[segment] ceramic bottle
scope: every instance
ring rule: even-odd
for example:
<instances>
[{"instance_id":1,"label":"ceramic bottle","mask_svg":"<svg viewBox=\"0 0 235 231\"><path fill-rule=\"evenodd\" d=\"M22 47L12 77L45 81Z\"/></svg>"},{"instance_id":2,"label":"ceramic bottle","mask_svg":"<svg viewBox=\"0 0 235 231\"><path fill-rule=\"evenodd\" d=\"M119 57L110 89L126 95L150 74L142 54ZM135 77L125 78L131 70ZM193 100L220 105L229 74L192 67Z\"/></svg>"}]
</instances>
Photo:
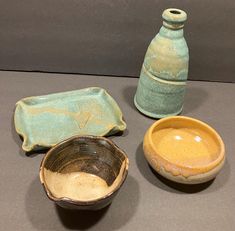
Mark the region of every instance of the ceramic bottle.
<instances>
[{"instance_id":1,"label":"ceramic bottle","mask_svg":"<svg viewBox=\"0 0 235 231\"><path fill-rule=\"evenodd\" d=\"M163 25L158 33L151 42L147 50L143 64L134 101L135 105L139 111L148 116L155 118L161 118L178 114L182 111L187 77L188 75L188 70L189 54L187 45L183 35L183 31L184 23L187 19L187 15L183 10L171 8L165 10L162 15L163 19Z\"/></svg>"}]
</instances>

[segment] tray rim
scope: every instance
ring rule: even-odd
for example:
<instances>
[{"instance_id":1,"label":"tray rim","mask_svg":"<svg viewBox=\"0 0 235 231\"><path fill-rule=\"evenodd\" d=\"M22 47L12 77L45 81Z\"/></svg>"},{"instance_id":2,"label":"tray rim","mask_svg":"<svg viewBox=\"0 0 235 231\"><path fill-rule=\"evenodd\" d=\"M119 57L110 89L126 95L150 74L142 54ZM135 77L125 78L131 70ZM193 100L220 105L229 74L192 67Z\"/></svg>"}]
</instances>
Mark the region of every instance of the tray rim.
<instances>
[{"instance_id":1,"label":"tray rim","mask_svg":"<svg viewBox=\"0 0 235 231\"><path fill-rule=\"evenodd\" d=\"M17 111L20 106L23 107L31 107L34 105L28 105L24 102L34 100L38 98L48 98L55 97L59 95L61 96L66 95L71 96L71 94L77 95L77 94L81 92L81 95L86 95L90 92L96 91L94 95L104 94L105 96L105 101L112 105L112 106L117 113L116 117L119 122L118 124L114 125L111 129L106 131L106 132L98 134L97 136L107 136L112 135L120 131L121 132L125 130L127 126L123 116L123 114L119 106L112 96L104 89L100 87L89 87L85 88L63 92L59 92L43 95L25 97L16 102L15 106L14 115L14 123L16 132L23 138L22 148L25 152L29 152L34 151L46 149L54 146L59 142L63 141L61 140L56 143L53 143L49 145L42 143L31 143L30 145L26 145L26 141L28 140L28 134L25 134L25 131L22 131L21 126L20 127L18 123L21 121L17 121ZM49 102L57 99L53 98L52 98ZM83 134L86 135L92 135L90 134ZM39 104L34 104L37 105ZM78 135L80 134L75 134Z\"/></svg>"}]
</instances>

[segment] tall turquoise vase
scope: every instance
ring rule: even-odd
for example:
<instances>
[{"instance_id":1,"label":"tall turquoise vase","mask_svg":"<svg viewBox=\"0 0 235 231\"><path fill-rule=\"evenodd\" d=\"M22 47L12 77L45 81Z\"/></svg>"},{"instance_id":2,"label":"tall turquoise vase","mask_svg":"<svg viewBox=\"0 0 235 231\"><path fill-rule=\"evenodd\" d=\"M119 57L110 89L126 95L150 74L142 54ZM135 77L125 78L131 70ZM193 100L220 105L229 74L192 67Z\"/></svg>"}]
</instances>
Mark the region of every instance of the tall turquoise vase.
<instances>
[{"instance_id":1,"label":"tall turquoise vase","mask_svg":"<svg viewBox=\"0 0 235 231\"><path fill-rule=\"evenodd\" d=\"M163 19L163 25L158 34L154 37L149 46L146 53L142 68L136 93L134 100L135 105L139 111L148 116L155 118L161 118L178 114L182 111L187 78L188 74L188 66L189 58L188 47L183 35L183 31L184 23L187 19L187 15L183 10L171 8L164 11L162 15Z\"/></svg>"}]
</instances>

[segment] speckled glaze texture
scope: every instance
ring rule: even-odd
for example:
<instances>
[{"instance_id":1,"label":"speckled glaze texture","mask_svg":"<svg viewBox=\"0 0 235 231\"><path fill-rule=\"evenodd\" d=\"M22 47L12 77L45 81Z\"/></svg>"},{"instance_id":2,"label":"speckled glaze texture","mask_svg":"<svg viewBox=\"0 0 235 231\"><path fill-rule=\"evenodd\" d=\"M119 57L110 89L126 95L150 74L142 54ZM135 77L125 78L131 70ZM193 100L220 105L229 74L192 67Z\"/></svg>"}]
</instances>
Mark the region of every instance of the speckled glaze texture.
<instances>
[{"instance_id":1,"label":"speckled glaze texture","mask_svg":"<svg viewBox=\"0 0 235 231\"><path fill-rule=\"evenodd\" d=\"M49 199L50 199L62 207L70 209L87 210L95 210L100 209L110 204L127 177L129 161L127 155L109 139L103 137L91 136L75 136L58 144L47 152L41 163L39 175L40 175L40 180ZM101 193L101 186L105 189ZM100 180L103 181L100 185Z\"/></svg>"},{"instance_id":2,"label":"speckled glaze texture","mask_svg":"<svg viewBox=\"0 0 235 231\"><path fill-rule=\"evenodd\" d=\"M110 135L126 129L126 124L123 119L122 113L119 107L112 97L102 88L94 87L84 89L41 96L38 96L25 98L17 102L14 117L15 126L17 133L23 137L23 142L22 147L24 151L30 151L53 146L63 140L75 135L96 135L101 136Z\"/></svg>"},{"instance_id":3,"label":"speckled glaze texture","mask_svg":"<svg viewBox=\"0 0 235 231\"><path fill-rule=\"evenodd\" d=\"M172 116L159 120L152 125L145 134L143 146L145 156L150 165L161 175L173 181L188 184L194 184L206 182L214 178L219 172L223 166L225 161L225 149L223 141L216 131L208 125L198 120L189 117L179 116Z\"/></svg>"},{"instance_id":4,"label":"speckled glaze texture","mask_svg":"<svg viewBox=\"0 0 235 231\"><path fill-rule=\"evenodd\" d=\"M139 111L148 116L155 118L161 118L178 114L182 111L187 77L188 75L188 70L189 54L187 45L183 35L183 27L187 17L186 13L184 11L177 9L167 9L162 13L163 21L163 25L157 35L151 42L147 50L143 64L137 89L134 101L136 106Z\"/></svg>"}]
</instances>

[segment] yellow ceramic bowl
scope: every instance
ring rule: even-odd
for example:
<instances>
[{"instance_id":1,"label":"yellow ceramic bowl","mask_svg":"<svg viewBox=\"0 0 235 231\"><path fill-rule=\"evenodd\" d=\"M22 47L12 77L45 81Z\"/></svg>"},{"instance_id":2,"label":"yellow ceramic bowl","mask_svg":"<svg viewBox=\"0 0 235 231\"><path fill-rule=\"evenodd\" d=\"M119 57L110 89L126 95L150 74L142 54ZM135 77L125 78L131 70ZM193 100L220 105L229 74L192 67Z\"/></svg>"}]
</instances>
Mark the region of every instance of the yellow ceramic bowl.
<instances>
[{"instance_id":1,"label":"yellow ceramic bowl","mask_svg":"<svg viewBox=\"0 0 235 231\"><path fill-rule=\"evenodd\" d=\"M223 141L216 131L207 124L193 118L181 116L172 116L160 120L154 123L148 130L145 135L143 147L144 149L145 156L151 166L161 175L173 181L188 184L194 184L206 182L214 178L221 169L225 161L225 150Z\"/></svg>"}]
</instances>

